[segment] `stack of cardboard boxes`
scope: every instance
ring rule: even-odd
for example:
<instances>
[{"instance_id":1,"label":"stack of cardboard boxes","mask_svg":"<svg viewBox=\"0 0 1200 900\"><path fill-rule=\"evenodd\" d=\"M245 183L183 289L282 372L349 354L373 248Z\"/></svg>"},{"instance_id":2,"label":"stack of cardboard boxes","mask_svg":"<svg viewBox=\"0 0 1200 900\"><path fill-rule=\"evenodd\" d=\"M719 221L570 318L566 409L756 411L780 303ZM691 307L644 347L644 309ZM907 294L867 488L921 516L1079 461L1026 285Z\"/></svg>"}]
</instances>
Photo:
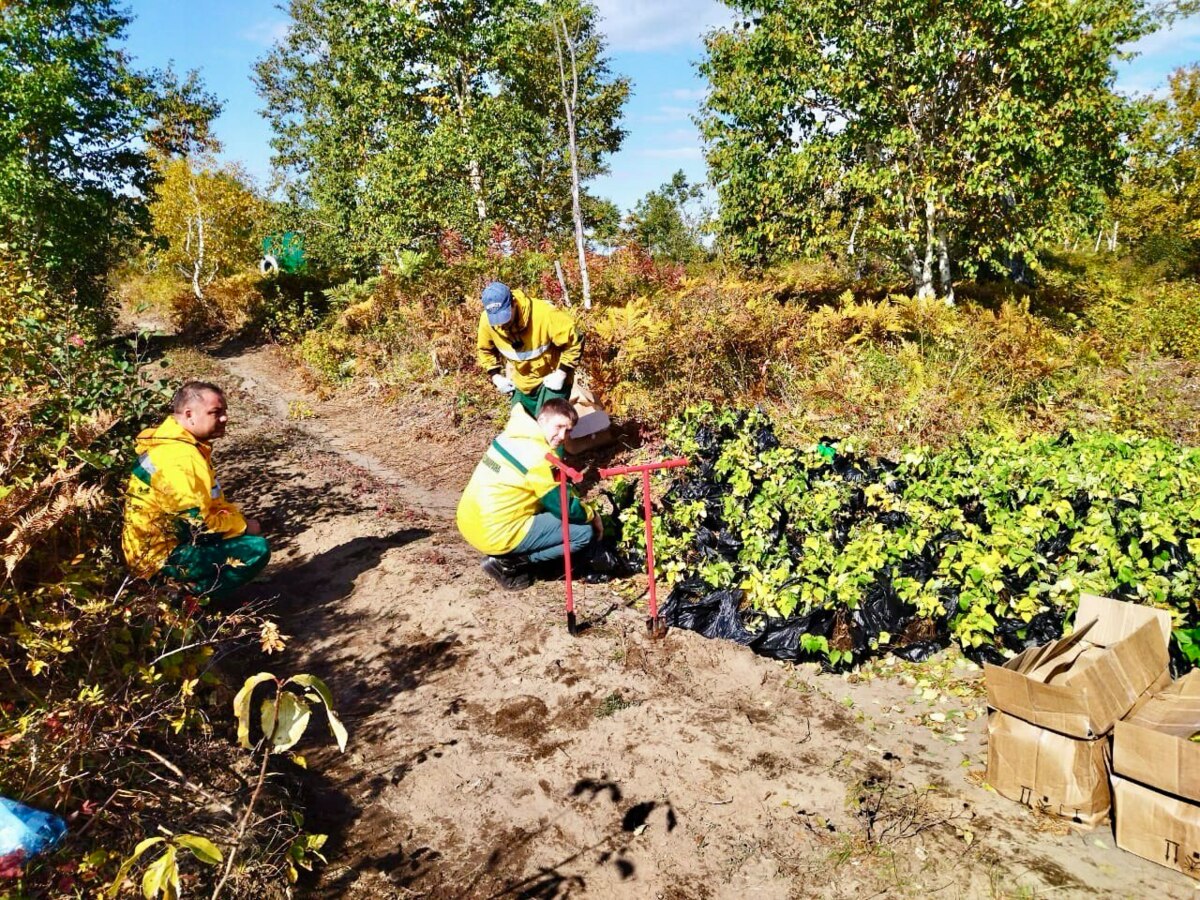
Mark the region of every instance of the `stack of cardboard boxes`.
<instances>
[{"instance_id":1,"label":"stack of cardboard boxes","mask_svg":"<svg viewBox=\"0 0 1200 900\"><path fill-rule=\"evenodd\" d=\"M1167 654L1171 623L1168 612L1086 594L1081 598L1072 635L1042 646L1029 649L1001 666L985 666L985 680L989 705L987 782L1004 796L1087 827L1103 822L1112 806L1110 734L1122 719L1143 707L1155 693L1171 686ZM1119 800L1116 814L1124 814Z\"/></svg>"},{"instance_id":2,"label":"stack of cardboard boxes","mask_svg":"<svg viewBox=\"0 0 1200 900\"><path fill-rule=\"evenodd\" d=\"M1136 712L1116 725L1113 756L1116 835L1118 847L1195 877L1200 877L1200 787L1200 744L1192 741L1200 738L1200 670L1194 670L1140 707Z\"/></svg>"}]
</instances>

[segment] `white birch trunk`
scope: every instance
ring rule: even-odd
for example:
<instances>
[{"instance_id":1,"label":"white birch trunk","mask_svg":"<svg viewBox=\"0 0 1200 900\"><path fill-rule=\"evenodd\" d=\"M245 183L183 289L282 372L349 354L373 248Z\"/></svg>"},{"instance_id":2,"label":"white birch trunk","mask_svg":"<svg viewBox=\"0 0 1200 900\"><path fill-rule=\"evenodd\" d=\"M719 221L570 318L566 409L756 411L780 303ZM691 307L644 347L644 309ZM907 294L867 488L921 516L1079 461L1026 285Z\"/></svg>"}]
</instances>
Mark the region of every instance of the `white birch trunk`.
<instances>
[{"instance_id":1,"label":"white birch trunk","mask_svg":"<svg viewBox=\"0 0 1200 900\"><path fill-rule=\"evenodd\" d=\"M194 206L197 237L197 250L193 261L192 286L195 297L199 300L204 299L201 283L201 274L204 266L205 246L205 240L203 210L198 195L194 178L189 178L189 190Z\"/></svg>"},{"instance_id":2,"label":"white birch trunk","mask_svg":"<svg viewBox=\"0 0 1200 900\"><path fill-rule=\"evenodd\" d=\"M555 272L562 291L564 305L571 306L570 296L565 278L560 262L556 259L554 263Z\"/></svg>"},{"instance_id":3,"label":"white birch trunk","mask_svg":"<svg viewBox=\"0 0 1200 900\"><path fill-rule=\"evenodd\" d=\"M575 123L575 114L578 90L577 66L573 44L564 19L560 17L558 24L562 30L562 40L569 52L571 71L571 81L569 90L563 55L557 27L555 33L562 97L567 124L572 183L572 206L584 309L591 309L590 282L587 266L580 199L579 177Z\"/></svg>"},{"instance_id":4,"label":"white birch trunk","mask_svg":"<svg viewBox=\"0 0 1200 900\"><path fill-rule=\"evenodd\" d=\"M933 269L935 249L935 235L934 228L935 206L932 198L927 196L925 212L925 240L924 255L919 268L919 277L917 281L917 298L922 299L930 299L936 296L933 280Z\"/></svg>"},{"instance_id":5,"label":"white birch trunk","mask_svg":"<svg viewBox=\"0 0 1200 900\"><path fill-rule=\"evenodd\" d=\"M1115 221L1113 227L1111 237L1108 243L1108 249L1110 253L1115 253L1118 246L1118 239L1119 221Z\"/></svg>"},{"instance_id":6,"label":"white birch trunk","mask_svg":"<svg viewBox=\"0 0 1200 900\"><path fill-rule=\"evenodd\" d=\"M952 277L951 262L945 233L941 232L938 237L939 278L944 299L948 306L954 306L955 298Z\"/></svg>"},{"instance_id":7,"label":"white birch trunk","mask_svg":"<svg viewBox=\"0 0 1200 900\"><path fill-rule=\"evenodd\" d=\"M847 250L848 258L853 258L856 253L856 239L857 233L863 214L863 208L859 207L856 212L854 221L849 238Z\"/></svg>"},{"instance_id":8,"label":"white birch trunk","mask_svg":"<svg viewBox=\"0 0 1200 900\"><path fill-rule=\"evenodd\" d=\"M487 220L487 206L484 196L482 171L478 160L473 154L468 163L469 180L474 200L478 219L481 223ZM467 77L460 62L459 81L455 92L462 131L464 139L469 139L467 124L468 104L468 96Z\"/></svg>"}]
</instances>

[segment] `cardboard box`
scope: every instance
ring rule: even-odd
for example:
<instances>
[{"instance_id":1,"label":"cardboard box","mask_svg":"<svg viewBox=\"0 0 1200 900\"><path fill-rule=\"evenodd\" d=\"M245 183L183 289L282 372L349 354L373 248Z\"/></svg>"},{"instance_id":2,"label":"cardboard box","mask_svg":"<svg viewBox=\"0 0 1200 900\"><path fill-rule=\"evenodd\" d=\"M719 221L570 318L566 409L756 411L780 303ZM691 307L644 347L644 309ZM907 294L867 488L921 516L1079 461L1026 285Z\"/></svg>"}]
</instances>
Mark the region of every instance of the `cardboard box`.
<instances>
[{"instance_id":1,"label":"cardboard box","mask_svg":"<svg viewBox=\"0 0 1200 900\"><path fill-rule=\"evenodd\" d=\"M610 418L604 410L600 408L590 390L576 383L571 395L571 402L579 417L577 424L573 427L570 435L565 442L566 452L574 456L608 444L613 441Z\"/></svg>"},{"instance_id":2,"label":"cardboard box","mask_svg":"<svg viewBox=\"0 0 1200 900\"><path fill-rule=\"evenodd\" d=\"M1171 619L1166 611L1087 594L1081 596L1073 634L1048 644L1029 649L1000 666L985 665L985 679L989 706L1031 723L1071 737L1091 740L1108 734L1114 726L1163 675L1167 668Z\"/></svg>"},{"instance_id":3,"label":"cardboard box","mask_svg":"<svg viewBox=\"0 0 1200 900\"><path fill-rule=\"evenodd\" d=\"M1200 806L1115 776L1112 780L1115 808L1117 846L1138 856L1200 879Z\"/></svg>"},{"instance_id":4,"label":"cardboard box","mask_svg":"<svg viewBox=\"0 0 1200 900\"><path fill-rule=\"evenodd\" d=\"M1190 800L1200 801L1200 744L1189 740L1193 735L1200 734L1200 670L1194 670L1156 694L1115 727L1113 768L1115 773L1149 787Z\"/></svg>"},{"instance_id":5,"label":"cardboard box","mask_svg":"<svg viewBox=\"0 0 1200 900\"><path fill-rule=\"evenodd\" d=\"M988 721L988 757L986 781L1001 795L1040 811L1065 818L1081 826L1092 827L1101 823L1107 818L1111 805L1109 782L1109 742L1105 739L1086 740L1069 737L1034 725L1000 711L991 711Z\"/></svg>"}]
</instances>

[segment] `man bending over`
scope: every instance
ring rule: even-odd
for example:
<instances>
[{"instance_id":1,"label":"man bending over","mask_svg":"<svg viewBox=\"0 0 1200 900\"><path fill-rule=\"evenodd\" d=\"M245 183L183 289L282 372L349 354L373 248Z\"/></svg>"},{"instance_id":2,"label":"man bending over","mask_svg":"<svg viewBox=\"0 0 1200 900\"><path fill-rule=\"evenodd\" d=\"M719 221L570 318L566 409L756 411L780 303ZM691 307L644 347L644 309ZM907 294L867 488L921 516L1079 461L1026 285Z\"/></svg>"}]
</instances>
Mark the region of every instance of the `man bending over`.
<instances>
[{"instance_id":1,"label":"man bending over","mask_svg":"<svg viewBox=\"0 0 1200 900\"><path fill-rule=\"evenodd\" d=\"M600 517L569 490L567 511L561 510L558 480L545 455L561 446L579 417L565 398L551 398L544 402L535 420L521 403L513 406L505 430L493 441L475 469L457 508L457 526L468 543L487 556L482 565L484 571L507 590L520 590L532 585L531 565L563 557L562 516L569 518L571 554L598 547L603 531Z\"/></svg>"},{"instance_id":2,"label":"man bending over","mask_svg":"<svg viewBox=\"0 0 1200 900\"><path fill-rule=\"evenodd\" d=\"M134 576L150 579L164 577L182 583L197 594L220 597L247 583L266 566L270 556L268 542L261 536L258 521L245 518L237 507L226 500L211 463L211 442L224 436L228 415L223 389L209 383L194 381L185 383L172 398L170 415L159 426L145 430L138 436L136 448L138 455L127 487L122 545L126 560Z\"/></svg>"}]
</instances>

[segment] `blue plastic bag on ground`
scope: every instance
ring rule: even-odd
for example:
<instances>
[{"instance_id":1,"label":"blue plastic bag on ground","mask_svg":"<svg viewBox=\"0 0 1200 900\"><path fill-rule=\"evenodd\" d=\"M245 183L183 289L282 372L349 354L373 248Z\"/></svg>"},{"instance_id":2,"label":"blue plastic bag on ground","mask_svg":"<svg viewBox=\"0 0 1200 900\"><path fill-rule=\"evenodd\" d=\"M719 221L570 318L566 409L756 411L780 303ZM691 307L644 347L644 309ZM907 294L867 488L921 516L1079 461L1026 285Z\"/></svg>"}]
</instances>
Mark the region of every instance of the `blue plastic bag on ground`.
<instances>
[{"instance_id":1,"label":"blue plastic bag on ground","mask_svg":"<svg viewBox=\"0 0 1200 900\"><path fill-rule=\"evenodd\" d=\"M0 796L0 858L21 851L25 860L57 844L66 833L67 827L63 819L53 814L37 810L15 801Z\"/></svg>"}]
</instances>

